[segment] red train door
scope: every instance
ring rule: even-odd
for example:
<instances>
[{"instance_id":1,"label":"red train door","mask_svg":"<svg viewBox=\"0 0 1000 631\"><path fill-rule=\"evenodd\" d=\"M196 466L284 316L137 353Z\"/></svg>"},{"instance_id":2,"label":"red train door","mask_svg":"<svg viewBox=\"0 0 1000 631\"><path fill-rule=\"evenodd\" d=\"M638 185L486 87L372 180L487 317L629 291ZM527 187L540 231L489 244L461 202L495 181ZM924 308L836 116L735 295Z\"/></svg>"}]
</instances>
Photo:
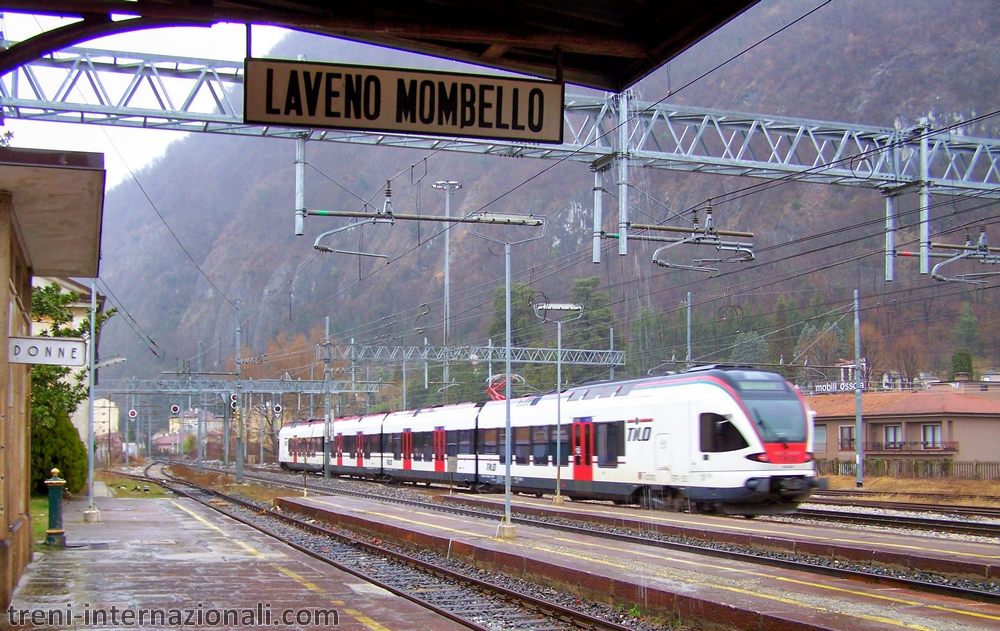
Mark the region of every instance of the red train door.
<instances>
[{"instance_id":1,"label":"red train door","mask_svg":"<svg viewBox=\"0 0 1000 631\"><path fill-rule=\"evenodd\" d=\"M365 465L363 461L364 455L364 443L365 437L363 433L357 431L355 453L357 467L361 468Z\"/></svg>"},{"instance_id":2,"label":"red train door","mask_svg":"<svg viewBox=\"0 0 1000 631\"><path fill-rule=\"evenodd\" d=\"M402 436L402 448L403 470L412 470L412 453L413 449L412 432L408 429L404 429Z\"/></svg>"},{"instance_id":3,"label":"red train door","mask_svg":"<svg viewBox=\"0 0 1000 631\"><path fill-rule=\"evenodd\" d=\"M593 426L591 417L575 418L572 423L571 434L573 473L573 479L577 481L593 481L592 457L594 450L594 443Z\"/></svg>"},{"instance_id":4,"label":"red train door","mask_svg":"<svg viewBox=\"0 0 1000 631\"><path fill-rule=\"evenodd\" d=\"M343 434L336 434L336 462L337 466L343 466Z\"/></svg>"},{"instance_id":5,"label":"red train door","mask_svg":"<svg viewBox=\"0 0 1000 631\"><path fill-rule=\"evenodd\" d=\"M433 431L434 471L443 473L445 469L446 439L446 433L443 427L438 427Z\"/></svg>"}]
</instances>

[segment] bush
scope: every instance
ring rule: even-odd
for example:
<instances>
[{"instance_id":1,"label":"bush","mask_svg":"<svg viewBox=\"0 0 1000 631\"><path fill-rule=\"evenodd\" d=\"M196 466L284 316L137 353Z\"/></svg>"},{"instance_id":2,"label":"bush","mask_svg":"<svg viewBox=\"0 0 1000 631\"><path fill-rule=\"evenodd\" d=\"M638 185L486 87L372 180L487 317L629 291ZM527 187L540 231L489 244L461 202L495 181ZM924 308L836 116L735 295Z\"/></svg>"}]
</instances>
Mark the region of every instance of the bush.
<instances>
[{"instance_id":1,"label":"bush","mask_svg":"<svg viewBox=\"0 0 1000 631\"><path fill-rule=\"evenodd\" d=\"M33 424L31 430L31 487L36 493L47 494L47 488L43 482L51 476L51 468L60 469L60 477L66 480L66 490L72 493L76 493L83 489L87 480L88 464L86 447L80 439L77 431L66 414L57 414L51 424Z\"/></svg>"}]
</instances>

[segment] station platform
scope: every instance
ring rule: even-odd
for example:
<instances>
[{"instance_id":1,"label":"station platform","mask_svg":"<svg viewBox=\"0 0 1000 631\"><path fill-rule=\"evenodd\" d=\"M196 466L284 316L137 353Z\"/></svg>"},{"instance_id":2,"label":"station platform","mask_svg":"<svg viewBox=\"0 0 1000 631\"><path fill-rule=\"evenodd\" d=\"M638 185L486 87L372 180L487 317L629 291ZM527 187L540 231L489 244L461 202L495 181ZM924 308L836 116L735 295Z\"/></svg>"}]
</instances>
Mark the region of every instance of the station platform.
<instances>
[{"instance_id":1,"label":"station platform","mask_svg":"<svg viewBox=\"0 0 1000 631\"><path fill-rule=\"evenodd\" d=\"M721 545L751 546L776 552L812 556L833 561L868 563L911 571L931 572L959 579L1000 581L1000 553L995 540L942 538L930 534L901 537L898 532L835 527L832 531L830 525L777 523L763 519L755 520L708 515L673 513L613 506L601 503L568 501L557 507L550 499L515 495L512 499L513 516L565 518L584 522L664 535L697 539ZM439 500L462 506L503 510L503 495L440 495Z\"/></svg>"},{"instance_id":2,"label":"station platform","mask_svg":"<svg viewBox=\"0 0 1000 631\"><path fill-rule=\"evenodd\" d=\"M95 503L102 517L100 523L84 524L85 499L63 502L67 548L37 551L15 592L11 608L2 614L0 628L9 629L181 629L242 629L264 627L287 629L333 629L380 631L412 630L455 631L465 628L402 598L340 571L186 498L148 498L134 499L103 497L95 487Z\"/></svg>"},{"instance_id":3,"label":"station platform","mask_svg":"<svg viewBox=\"0 0 1000 631\"><path fill-rule=\"evenodd\" d=\"M927 629L954 628L1000 629L1000 605L968 602L931 594L901 593L896 586L834 578L737 561L614 541L597 535L568 534L554 529L518 524L515 539L497 539L500 518L472 517L406 505L340 496L318 496L306 498L278 498L280 510L301 514L389 541L430 549L490 571L499 571L563 589L629 610L635 605L646 615L712 628L796 631L893 629L898 627ZM748 521L748 527L762 526Z\"/></svg>"}]
</instances>

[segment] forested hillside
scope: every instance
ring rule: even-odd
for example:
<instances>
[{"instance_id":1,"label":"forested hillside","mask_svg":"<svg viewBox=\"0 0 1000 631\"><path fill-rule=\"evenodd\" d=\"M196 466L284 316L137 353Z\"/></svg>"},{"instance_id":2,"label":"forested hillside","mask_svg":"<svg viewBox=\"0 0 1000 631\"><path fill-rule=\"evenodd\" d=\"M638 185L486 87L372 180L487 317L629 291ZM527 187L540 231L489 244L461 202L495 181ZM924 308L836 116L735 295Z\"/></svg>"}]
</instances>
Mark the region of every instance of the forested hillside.
<instances>
[{"instance_id":1,"label":"forested hillside","mask_svg":"<svg viewBox=\"0 0 1000 631\"><path fill-rule=\"evenodd\" d=\"M955 349L969 348L978 371L1000 364L1000 311L995 279L978 286L938 282L918 275L915 259L898 259L895 283L883 282L884 199L875 191L790 182L753 188L754 180L630 168L632 221L690 224L690 209L716 197L715 220L720 228L754 232L755 262L725 266L719 275L652 266L653 243L633 241L623 258L609 239L600 265L590 263L593 176L585 165L322 143L307 144L306 205L312 209L357 210L382 205L384 184L391 179L395 213L443 215L444 194L430 185L441 179L462 183L452 200L453 216L484 210L546 216L549 222L544 238L512 247L516 344L554 345L555 327L533 317L530 301L584 301L584 318L564 326L564 347L608 348L613 326L615 347L628 350L628 366L617 375L676 369L686 353L686 294L691 291L695 362L743 361L779 365L808 358L814 372L852 354L852 316L845 314L855 288L862 293L864 353L874 371L949 373ZM203 340L206 370L232 369L238 301L246 356L268 354L268 361L252 366L255 375L309 378L326 315L336 343L438 344L442 342L444 241L440 224L408 222L362 227L337 238L332 248L381 254L387 259L317 252L311 247L317 235L344 222L309 216L304 237L293 237L294 142L201 134L174 143L159 162L112 190L106 200L102 276L124 314L107 325L101 350L130 358L101 376L157 376L194 357ZM937 128L1000 111L1000 4L990 0L837 0L769 38L811 8L798 0L766 0L635 87L637 99L870 125L907 127L924 116ZM502 344L503 246L462 225L451 230L451 345ZM447 63L301 35L286 39L270 56L326 61L446 67ZM997 205L989 200L934 196L933 240L960 243L983 222L990 238L1000 245ZM481 396L488 366L452 366L451 400ZM915 249L915 194L900 198L901 250ZM605 179L605 230L616 231L617 187L610 175ZM990 116L960 130L969 135L1000 137L1000 116ZM553 370L520 370L530 388L551 389ZM399 366L361 366L369 378L399 379ZM423 391L422 367L410 366L427 401L439 400L436 387ZM706 77L690 82L760 40L767 40ZM571 369L572 381L607 375L602 371ZM679 257L718 256L714 251L690 251ZM440 381L441 367L431 366L428 381Z\"/></svg>"}]
</instances>

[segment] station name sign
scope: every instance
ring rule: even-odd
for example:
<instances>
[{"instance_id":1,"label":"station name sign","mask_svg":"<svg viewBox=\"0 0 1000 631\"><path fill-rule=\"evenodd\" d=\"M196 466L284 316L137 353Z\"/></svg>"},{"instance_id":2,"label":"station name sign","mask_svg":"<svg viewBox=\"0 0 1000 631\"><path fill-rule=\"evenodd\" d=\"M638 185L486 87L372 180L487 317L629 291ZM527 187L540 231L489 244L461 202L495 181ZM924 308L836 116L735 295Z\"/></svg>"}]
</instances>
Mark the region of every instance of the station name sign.
<instances>
[{"instance_id":1,"label":"station name sign","mask_svg":"<svg viewBox=\"0 0 1000 631\"><path fill-rule=\"evenodd\" d=\"M563 136L564 84L537 80L390 68L265 59L247 59L245 65L244 123L344 129L410 134L468 137L561 144Z\"/></svg>"},{"instance_id":2,"label":"station name sign","mask_svg":"<svg viewBox=\"0 0 1000 631\"><path fill-rule=\"evenodd\" d=\"M8 360L11 363L38 364L79 367L85 365L87 360L86 351L86 344L84 340L77 338L33 337L9 337Z\"/></svg>"}]
</instances>

